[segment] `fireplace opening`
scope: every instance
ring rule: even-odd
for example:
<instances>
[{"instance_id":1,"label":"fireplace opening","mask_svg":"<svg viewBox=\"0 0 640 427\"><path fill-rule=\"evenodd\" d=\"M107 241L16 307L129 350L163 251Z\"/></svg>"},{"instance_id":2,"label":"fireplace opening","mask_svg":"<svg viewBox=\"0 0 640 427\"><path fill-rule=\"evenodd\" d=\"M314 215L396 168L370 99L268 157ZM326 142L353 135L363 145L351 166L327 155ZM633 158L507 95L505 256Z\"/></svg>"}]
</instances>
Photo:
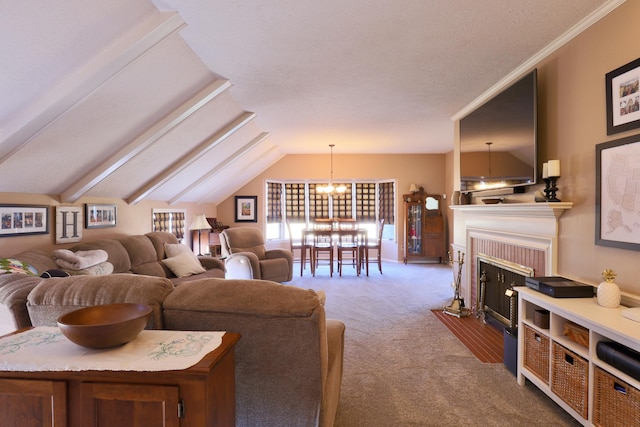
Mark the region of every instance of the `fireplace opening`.
<instances>
[{"instance_id":1,"label":"fireplace opening","mask_svg":"<svg viewBox=\"0 0 640 427\"><path fill-rule=\"evenodd\" d=\"M505 260L482 254L477 254L477 281L479 288L477 295L477 315L486 322L501 329L507 328L511 331L515 330L518 318L517 309L517 295L512 287L519 286L525 286L525 278L534 276L534 269Z\"/></svg>"}]
</instances>

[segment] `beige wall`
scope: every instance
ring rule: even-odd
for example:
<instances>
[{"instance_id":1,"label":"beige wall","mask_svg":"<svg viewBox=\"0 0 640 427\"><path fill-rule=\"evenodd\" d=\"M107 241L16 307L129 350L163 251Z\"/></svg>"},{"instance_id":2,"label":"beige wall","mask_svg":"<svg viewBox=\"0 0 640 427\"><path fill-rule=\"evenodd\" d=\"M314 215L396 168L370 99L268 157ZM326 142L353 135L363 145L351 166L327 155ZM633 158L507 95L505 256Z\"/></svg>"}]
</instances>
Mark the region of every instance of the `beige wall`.
<instances>
[{"instance_id":1,"label":"beige wall","mask_svg":"<svg viewBox=\"0 0 640 427\"><path fill-rule=\"evenodd\" d=\"M94 229L82 229L82 242L121 235L143 234L152 231L152 209L187 209L187 228L195 215L204 213L208 216L215 217L216 209L214 205L199 205L188 203L178 204L169 206L167 203L150 201L142 202L136 205L127 205L124 201L116 199L107 199L85 198L71 205L80 207L84 210L84 203L96 203L115 204L117 212L117 227ZM44 195L9 193L0 193L0 198L3 204L34 204L50 206L49 219L49 235L39 235L4 237L0 238L0 257L7 257L28 249L36 248L46 251L73 246L73 244L55 245L55 206L61 205L56 198ZM191 239L187 239L186 244L192 244Z\"/></svg>"},{"instance_id":2,"label":"beige wall","mask_svg":"<svg viewBox=\"0 0 640 427\"><path fill-rule=\"evenodd\" d=\"M402 194L407 193L411 182L420 185L429 193L443 195L451 192L446 186L447 166L446 155L409 154L405 155L361 155L333 154L334 181L358 179L395 179L397 195L396 230L400 232L396 237L396 243L393 248L385 247L384 255L387 260L402 260L402 248L403 206L401 198ZM229 198L218 206L218 217L226 224L233 226L253 226L264 230L265 221L264 200L266 180L308 180L313 183L322 180L328 180L330 173L330 155L287 155L238 191L237 195L253 196L257 194L259 203L258 223L234 223L234 197ZM443 205L443 213L447 210Z\"/></svg>"},{"instance_id":3,"label":"beige wall","mask_svg":"<svg viewBox=\"0 0 640 427\"><path fill-rule=\"evenodd\" d=\"M600 274L607 267L619 273L616 281L623 290L640 295L640 283L637 279L639 253L635 251L604 247L595 245L595 146L600 143L640 133L640 129L608 136L606 130L605 74L640 57L640 26L636 23L640 14L640 1L628 1L538 65L539 115L539 171L542 163L550 159L560 159L562 175L558 182L560 200L574 202L574 207L560 218L559 258L558 274L593 284L601 282ZM528 196L528 201L532 201L531 191Z\"/></svg>"}]
</instances>

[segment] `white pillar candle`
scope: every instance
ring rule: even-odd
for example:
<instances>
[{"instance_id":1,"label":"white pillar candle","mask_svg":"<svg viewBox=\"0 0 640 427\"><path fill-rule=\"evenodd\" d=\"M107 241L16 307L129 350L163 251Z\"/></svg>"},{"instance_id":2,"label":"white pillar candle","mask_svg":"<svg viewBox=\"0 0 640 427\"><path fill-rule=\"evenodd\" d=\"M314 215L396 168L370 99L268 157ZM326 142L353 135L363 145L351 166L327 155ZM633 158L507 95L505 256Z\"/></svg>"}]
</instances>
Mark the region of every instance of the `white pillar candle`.
<instances>
[{"instance_id":1,"label":"white pillar candle","mask_svg":"<svg viewBox=\"0 0 640 427\"><path fill-rule=\"evenodd\" d=\"M548 163L544 163L543 165L542 172L542 177L543 179L547 179L549 175L548 174Z\"/></svg>"},{"instance_id":2,"label":"white pillar candle","mask_svg":"<svg viewBox=\"0 0 640 427\"><path fill-rule=\"evenodd\" d=\"M560 173L560 161L558 160L549 160L548 163L548 176L551 177L557 177L561 176Z\"/></svg>"}]
</instances>

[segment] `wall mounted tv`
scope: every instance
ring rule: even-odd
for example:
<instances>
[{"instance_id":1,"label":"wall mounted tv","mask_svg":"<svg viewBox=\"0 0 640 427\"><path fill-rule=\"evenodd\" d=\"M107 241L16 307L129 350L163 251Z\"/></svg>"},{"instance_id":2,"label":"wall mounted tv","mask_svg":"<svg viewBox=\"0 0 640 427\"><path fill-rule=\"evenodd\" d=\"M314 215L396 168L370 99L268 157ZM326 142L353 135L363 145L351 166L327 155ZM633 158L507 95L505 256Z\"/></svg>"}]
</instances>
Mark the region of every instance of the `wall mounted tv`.
<instances>
[{"instance_id":1,"label":"wall mounted tv","mask_svg":"<svg viewBox=\"0 0 640 427\"><path fill-rule=\"evenodd\" d=\"M516 192L524 192L524 186L536 184L537 146L537 70L534 70L523 77L460 120L460 164L461 192L468 192L511 188Z\"/></svg>"}]
</instances>

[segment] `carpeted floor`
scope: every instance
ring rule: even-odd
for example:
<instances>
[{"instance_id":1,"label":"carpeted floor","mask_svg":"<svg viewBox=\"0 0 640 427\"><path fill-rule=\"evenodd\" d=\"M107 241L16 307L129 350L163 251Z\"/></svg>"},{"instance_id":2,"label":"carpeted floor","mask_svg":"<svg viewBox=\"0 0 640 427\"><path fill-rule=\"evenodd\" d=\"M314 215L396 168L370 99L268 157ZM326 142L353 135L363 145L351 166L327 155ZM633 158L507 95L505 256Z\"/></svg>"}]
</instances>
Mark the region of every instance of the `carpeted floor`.
<instances>
[{"instance_id":1,"label":"carpeted floor","mask_svg":"<svg viewBox=\"0 0 640 427\"><path fill-rule=\"evenodd\" d=\"M468 316L459 318L445 313L442 309L432 310L432 312L482 363L503 363L504 343L503 334L494 327L485 323L474 316Z\"/></svg>"},{"instance_id":2,"label":"carpeted floor","mask_svg":"<svg viewBox=\"0 0 640 427\"><path fill-rule=\"evenodd\" d=\"M307 270L304 277L296 276L291 285L325 291L327 295L326 307L327 317L342 320L346 325L343 382L335 427L416 426L580 426L533 385L519 386L514 376L500 363L482 363L436 317L431 310L440 309L450 302L453 294L451 269L445 265L384 263L382 274L371 272L369 277L357 277L352 269L345 269L342 277L329 277L328 268L319 269L314 279Z\"/></svg>"}]
</instances>

